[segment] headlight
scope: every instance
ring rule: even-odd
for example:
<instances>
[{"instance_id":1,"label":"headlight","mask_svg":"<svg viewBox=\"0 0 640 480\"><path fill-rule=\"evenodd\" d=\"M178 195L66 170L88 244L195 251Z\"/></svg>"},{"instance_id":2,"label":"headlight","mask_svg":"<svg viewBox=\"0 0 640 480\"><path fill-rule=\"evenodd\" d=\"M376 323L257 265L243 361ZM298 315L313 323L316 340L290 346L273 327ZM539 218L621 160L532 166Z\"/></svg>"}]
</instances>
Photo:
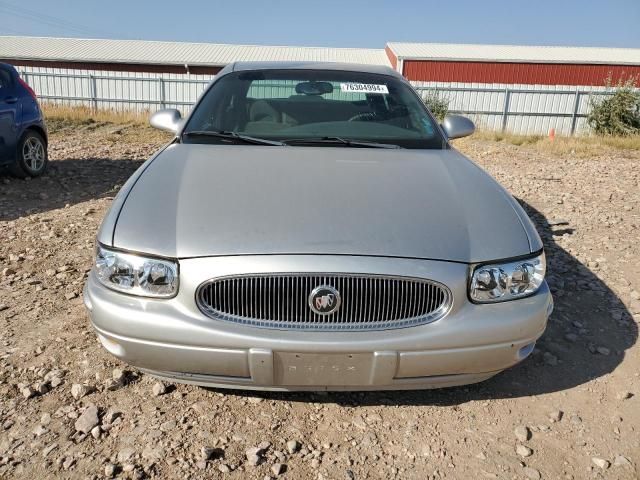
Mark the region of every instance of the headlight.
<instances>
[{"instance_id":1,"label":"headlight","mask_svg":"<svg viewBox=\"0 0 640 480\"><path fill-rule=\"evenodd\" d=\"M501 302L528 296L536 292L542 284L545 276L546 268L546 262L544 252L539 256L507 263L500 263L476 266L473 271L470 286L470 297L472 301L482 303Z\"/></svg>"},{"instance_id":2,"label":"headlight","mask_svg":"<svg viewBox=\"0 0 640 480\"><path fill-rule=\"evenodd\" d=\"M170 260L151 258L110 250L98 245L96 254L95 271L100 282L107 287L118 291L141 296L166 298L173 297L178 291L178 263Z\"/></svg>"}]
</instances>

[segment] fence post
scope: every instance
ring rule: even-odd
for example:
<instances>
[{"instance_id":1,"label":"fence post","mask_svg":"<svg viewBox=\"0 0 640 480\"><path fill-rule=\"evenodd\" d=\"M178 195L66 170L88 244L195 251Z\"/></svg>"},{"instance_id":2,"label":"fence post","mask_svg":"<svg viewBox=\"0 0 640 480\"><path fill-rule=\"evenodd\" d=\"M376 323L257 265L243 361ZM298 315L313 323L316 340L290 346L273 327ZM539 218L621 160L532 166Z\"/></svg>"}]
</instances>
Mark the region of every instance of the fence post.
<instances>
[{"instance_id":1,"label":"fence post","mask_svg":"<svg viewBox=\"0 0 640 480\"><path fill-rule=\"evenodd\" d=\"M90 95L93 109L96 110L98 109L97 92L97 88L96 81L95 77L91 74L89 74L90 88Z\"/></svg>"},{"instance_id":2,"label":"fence post","mask_svg":"<svg viewBox=\"0 0 640 480\"><path fill-rule=\"evenodd\" d=\"M165 96L165 83L163 77L158 77L159 86L160 104L162 109L166 109Z\"/></svg>"},{"instance_id":3,"label":"fence post","mask_svg":"<svg viewBox=\"0 0 640 480\"><path fill-rule=\"evenodd\" d=\"M504 105L502 121L502 132L506 131L509 109L510 98L511 92L508 87L506 88L505 89L505 94Z\"/></svg>"},{"instance_id":4,"label":"fence post","mask_svg":"<svg viewBox=\"0 0 640 480\"><path fill-rule=\"evenodd\" d=\"M580 94L579 87L576 87L574 106L572 115L570 135L572 136L576 133L575 132L577 121L577 115L579 110L580 102Z\"/></svg>"}]
</instances>

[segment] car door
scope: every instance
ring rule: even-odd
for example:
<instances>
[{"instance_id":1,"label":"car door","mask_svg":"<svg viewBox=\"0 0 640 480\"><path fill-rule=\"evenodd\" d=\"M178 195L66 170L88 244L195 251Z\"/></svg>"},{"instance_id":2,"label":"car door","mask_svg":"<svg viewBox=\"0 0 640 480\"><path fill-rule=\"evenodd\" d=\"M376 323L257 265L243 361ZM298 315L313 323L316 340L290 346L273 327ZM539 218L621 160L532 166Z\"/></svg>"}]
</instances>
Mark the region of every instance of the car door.
<instances>
[{"instance_id":1,"label":"car door","mask_svg":"<svg viewBox=\"0 0 640 480\"><path fill-rule=\"evenodd\" d=\"M17 139L17 126L16 124L19 104L18 99L18 92L13 73L6 67L0 64L0 163L6 163L14 159Z\"/></svg>"}]
</instances>

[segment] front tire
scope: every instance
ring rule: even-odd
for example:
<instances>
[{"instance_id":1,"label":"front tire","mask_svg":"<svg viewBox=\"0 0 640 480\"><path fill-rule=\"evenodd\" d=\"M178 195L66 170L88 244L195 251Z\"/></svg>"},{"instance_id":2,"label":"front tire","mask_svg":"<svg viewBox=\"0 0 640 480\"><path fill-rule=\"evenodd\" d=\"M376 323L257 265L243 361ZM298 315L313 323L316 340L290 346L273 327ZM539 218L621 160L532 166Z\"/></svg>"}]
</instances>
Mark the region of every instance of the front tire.
<instances>
[{"instance_id":1,"label":"front tire","mask_svg":"<svg viewBox=\"0 0 640 480\"><path fill-rule=\"evenodd\" d=\"M21 178L41 176L46 171L48 164L48 158L47 145L42 135L37 132L29 129L22 137L18 145L16 161L12 167L12 173L16 176Z\"/></svg>"}]
</instances>

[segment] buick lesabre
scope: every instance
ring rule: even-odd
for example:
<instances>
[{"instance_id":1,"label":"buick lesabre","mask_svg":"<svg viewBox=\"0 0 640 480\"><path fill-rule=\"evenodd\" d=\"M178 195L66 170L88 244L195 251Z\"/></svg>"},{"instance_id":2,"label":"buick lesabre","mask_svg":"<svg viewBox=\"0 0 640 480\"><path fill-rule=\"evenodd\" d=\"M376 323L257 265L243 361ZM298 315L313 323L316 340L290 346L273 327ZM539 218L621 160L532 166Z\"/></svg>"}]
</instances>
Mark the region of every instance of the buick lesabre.
<instances>
[{"instance_id":1,"label":"buick lesabre","mask_svg":"<svg viewBox=\"0 0 640 480\"><path fill-rule=\"evenodd\" d=\"M234 63L219 72L185 120L177 110L162 110L151 116L151 124L174 134L173 140L140 167L119 192L98 233L95 263L85 286L84 301L102 346L121 360L166 380L221 387L282 390L370 390L435 388L483 381L526 358L543 332L553 304L546 282L544 248L534 226L517 201L483 170L451 146L450 140L474 133L472 121L452 114L439 124L407 81L390 68L343 64L305 63Z\"/></svg>"}]
</instances>

